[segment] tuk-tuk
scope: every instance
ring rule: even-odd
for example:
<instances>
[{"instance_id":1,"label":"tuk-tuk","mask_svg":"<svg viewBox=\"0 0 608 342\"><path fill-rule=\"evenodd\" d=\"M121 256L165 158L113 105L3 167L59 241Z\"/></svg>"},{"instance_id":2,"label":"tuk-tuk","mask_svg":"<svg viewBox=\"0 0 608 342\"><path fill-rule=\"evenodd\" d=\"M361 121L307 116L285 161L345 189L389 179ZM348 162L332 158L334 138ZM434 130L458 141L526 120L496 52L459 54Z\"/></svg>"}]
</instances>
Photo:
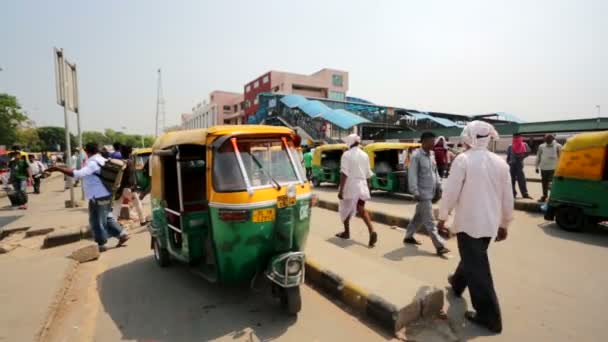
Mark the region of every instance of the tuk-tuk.
<instances>
[{"instance_id":1,"label":"tuk-tuk","mask_svg":"<svg viewBox=\"0 0 608 342\"><path fill-rule=\"evenodd\" d=\"M371 180L371 186L370 190L381 190L396 193L409 193L408 184L408 171L410 159L413 151L421 146L419 143L380 142L368 144L364 147L364 151L368 154L370 162L370 168L374 171L374 175Z\"/></svg>"},{"instance_id":2,"label":"tuk-tuk","mask_svg":"<svg viewBox=\"0 0 608 342\"><path fill-rule=\"evenodd\" d=\"M327 144L319 146L314 149L312 163L312 182L315 187L319 186L324 182L336 184L339 184L340 180L340 161L343 153L347 150L347 146L344 144Z\"/></svg>"},{"instance_id":3,"label":"tuk-tuk","mask_svg":"<svg viewBox=\"0 0 608 342\"><path fill-rule=\"evenodd\" d=\"M151 245L156 260L161 267L167 267L172 259L187 263L209 281L227 284L250 284L262 274L271 281L273 292L290 314L297 314L301 307L299 284L304 282L305 262L304 249L308 235L311 210L311 190L297 155L294 131L285 127L254 125L234 125L166 133L155 141L150 162L152 185L151 191L153 220L149 228L152 238Z\"/></svg>"},{"instance_id":4,"label":"tuk-tuk","mask_svg":"<svg viewBox=\"0 0 608 342\"><path fill-rule=\"evenodd\" d=\"M139 148L134 150L131 154L131 158L134 164L135 168L135 173L136 183L139 190L147 189L150 184L150 179L148 167L146 165L152 153L152 148Z\"/></svg>"},{"instance_id":5,"label":"tuk-tuk","mask_svg":"<svg viewBox=\"0 0 608 342\"><path fill-rule=\"evenodd\" d=\"M608 131L602 132L584 133L576 135L568 139L562 150L551 188L550 196L545 214L545 220L555 220L562 229L570 231L580 231L588 224L594 224L608 219Z\"/></svg>"}]
</instances>

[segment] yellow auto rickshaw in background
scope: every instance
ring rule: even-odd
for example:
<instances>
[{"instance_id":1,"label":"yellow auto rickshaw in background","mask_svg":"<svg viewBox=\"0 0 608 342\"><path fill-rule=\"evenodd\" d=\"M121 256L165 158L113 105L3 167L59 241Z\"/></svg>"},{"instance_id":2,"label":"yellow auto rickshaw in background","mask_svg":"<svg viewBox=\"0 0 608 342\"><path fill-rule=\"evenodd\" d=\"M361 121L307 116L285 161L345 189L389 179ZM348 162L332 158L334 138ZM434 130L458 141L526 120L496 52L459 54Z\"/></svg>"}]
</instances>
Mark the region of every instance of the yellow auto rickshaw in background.
<instances>
[{"instance_id":1,"label":"yellow auto rickshaw in background","mask_svg":"<svg viewBox=\"0 0 608 342\"><path fill-rule=\"evenodd\" d=\"M328 183L339 184L340 180L340 163L342 155L347 149L346 144L327 144L319 146L314 149L312 163L312 181L314 186L316 187L320 186L324 182Z\"/></svg>"},{"instance_id":2,"label":"yellow auto rickshaw in background","mask_svg":"<svg viewBox=\"0 0 608 342\"><path fill-rule=\"evenodd\" d=\"M132 151L130 159L131 158L135 167L135 175L137 187L139 191L147 189L150 185L150 181L148 161L152 153L152 148L139 148Z\"/></svg>"},{"instance_id":3,"label":"yellow auto rickshaw in background","mask_svg":"<svg viewBox=\"0 0 608 342\"><path fill-rule=\"evenodd\" d=\"M371 182L370 190L381 190L396 193L409 193L408 184L408 172L410 159L413 151L421 146L419 143L381 142L377 143L372 143L365 146L364 150L368 155L370 162L370 166L374 173Z\"/></svg>"},{"instance_id":4,"label":"yellow auto rickshaw in background","mask_svg":"<svg viewBox=\"0 0 608 342\"><path fill-rule=\"evenodd\" d=\"M544 219L553 220L563 229L570 231L580 231L588 224L594 224L608 219L608 131L578 134L568 139L562 149L556 172L553 179L550 195Z\"/></svg>"},{"instance_id":5,"label":"yellow auto rickshaw in background","mask_svg":"<svg viewBox=\"0 0 608 342\"><path fill-rule=\"evenodd\" d=\"M311 210L311 191L297 153L296 136L292 130L284 127L253 125L237 125L166 133L155 141L150 162L152 182L151 194L154 219L150 227L151 243L156 261L163 267L169 265L171 259L187 263L208 280L229 284L250 284L254 279L265 278L271 280L273 292L290 314L300 312L301 302L299 286L304 282L305 260L304 249L308 235Z\"/></svg>"}]
</instances>

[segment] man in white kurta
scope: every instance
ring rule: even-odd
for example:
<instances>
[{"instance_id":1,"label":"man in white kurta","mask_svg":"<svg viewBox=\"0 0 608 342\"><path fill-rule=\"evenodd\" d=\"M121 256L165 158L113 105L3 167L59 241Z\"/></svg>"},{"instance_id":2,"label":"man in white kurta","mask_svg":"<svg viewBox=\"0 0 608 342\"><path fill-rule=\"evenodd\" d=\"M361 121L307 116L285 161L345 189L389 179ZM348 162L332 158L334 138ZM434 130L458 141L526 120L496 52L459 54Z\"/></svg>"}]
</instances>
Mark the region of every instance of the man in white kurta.
<instances>
[{"instance_id":1,"label":"man in white kurta","mask_svg":"<svg viewBox=\"0 0 608 342\"><path fill-rule=\"evenodd\" d=\"M452 164L440 205L438 228L444 234L449 234L444 224L450 213L455 208L454 224L450 231L456 232L459 252L461 259L455 273L447 279L455 295L460 296L468 287L473 307L476 312L470 311L464 315L467 319L496 333L502 332L502 319L498 300L494 287L487 251L491 238L500 241L507 239L507 228L512 219L514 202L508 163L486 148L492 137L497 139L498 135L490 124L480 121L473 121L466 126L462 134L465 143L469 149L456 157Z\"/></svg>"},{"instance_id":2,"label":"man in white kurta","mask_svg":"<svg viewBox=\"0 0 608 342\"><path fill-rule=\"evenodd\" d=\"M339 209L340 218L344 225L344 232L335 235L340 238L346 239L350 239L350 219L356 212L360 215L366 224L370 233L369 247L374 247L377 240L377 234L374 230L369 215L365 210L365 202L371 198L367 180L372 177L373 173L370 166L368 155L359 148L360 141L360 137L355 134L351 134L345 139L348 149L341 157L341 177L338 196L340 200Z\"/></svg>"}]
</instances>

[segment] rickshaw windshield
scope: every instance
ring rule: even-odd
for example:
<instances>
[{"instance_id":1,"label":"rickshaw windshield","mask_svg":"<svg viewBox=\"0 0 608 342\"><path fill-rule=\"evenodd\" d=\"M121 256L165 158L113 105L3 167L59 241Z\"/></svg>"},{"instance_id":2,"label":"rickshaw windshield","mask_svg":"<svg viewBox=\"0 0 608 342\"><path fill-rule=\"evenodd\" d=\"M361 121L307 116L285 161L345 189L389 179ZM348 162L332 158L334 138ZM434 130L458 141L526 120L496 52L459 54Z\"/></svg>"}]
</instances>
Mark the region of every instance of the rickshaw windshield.
<instances>
[{"instance_id":1,"label":"rickshaw windshield","mask_svg":"<svg viewBox=\"0 0 608 342\"><path fill-rule=\"evenodd\" d=\"M298 165L293 164L290 155L297 159L297 151L288 141L288 151L279 137L275 139L236 139L237 152L235 151L233 142L228 140L214 153L213 182L215 191L224 192L246 191L248 183L252 188L276 187L299 181L297 171ZM238 158L242 160L244 175ZM294 158L295 163L299 161Z\"/></svg>"},{"instance_id":2,"label":"rickshaw windshield","mask_svg":"<svg viewBox=\"0 0 608 342\"><path fill-rule=\"evenodd\" d=\"M143 168L150 156L150 154L140 154L142 155L137 155L135 159L135 166L138 168Z\"/></svg>"}]
</instances>

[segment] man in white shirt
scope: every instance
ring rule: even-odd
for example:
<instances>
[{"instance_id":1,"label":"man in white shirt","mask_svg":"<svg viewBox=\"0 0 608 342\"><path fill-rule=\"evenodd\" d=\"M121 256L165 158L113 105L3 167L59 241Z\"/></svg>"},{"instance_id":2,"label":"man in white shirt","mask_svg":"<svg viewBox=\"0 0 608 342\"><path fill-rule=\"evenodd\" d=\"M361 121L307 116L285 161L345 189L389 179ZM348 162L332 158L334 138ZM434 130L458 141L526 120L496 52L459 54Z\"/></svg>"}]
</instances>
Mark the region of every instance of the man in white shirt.
<instances>
[{"instance_id":1,"label":"man in white shirt","mask_svg":"<svg viewBox=\"0 0 608 342\"><path fill-rule=\"evenodd\" d=\"M36 158L33 154L29 154L29 160L30 170L33 180L33 186L35 194L40 194L40 189L41 179L46 168L42 162L36 159Z\"/></svg>"},{"instance_id":2,"label":"man in white shirt","mask_svg":"<svg viewBox=\"0 0 608 342\"><path fill-rule=\"evenodd\" d=\"M545 202L548 196L548 194L553 177L561 151L562 146L558 143L554 141L554 136L548 133L544 138L545 142L538 147L536 162L536 174L540 172L541 176L542 188L543 194L539 201L540 202Z\"/></svg>"},{"instance_id":3,"label":"man in white shirt","mask_svg":"<svg viewBox=\"0 0 608 342\"><path fill-rule=\"evenodd\" d=\"M370 236L368 244L370 248L374 247L377 241L377 234L374 230L369 215L365 210L365 202L371 198L368 183L373 174L371 170L368 156L364 151L359 148L360 141L360 137L355 134L352 134L344 139L349 149L341 156L341 175L338 198L340 199L339 210L340 218L344 225L344 232L335 235L335 236L344 239L350 239L350 228L349 224L351 216L357 213L361 216L368 228Z\"/></svg>"},{"instance_id":4,"label":"man in white shirt","mask_svg":"<svg viewBox=\"0 0 608 342\"><path fill-rule=\"evenodd\" d=\"M456 210L452 231L456 233L461 260L455 272L448 280L456 296L461 296L467 286L475 312L469 311L464 315L468 320L483 326L496 333L502 332L502 321L498 299L494 288L487 251L491 238L498 242L507 239L507 228L513 217L513 194L509 166L505 161L487 149L488 144L492 138L498 138L497 132L490 124L480 121L473 121L466 126L462 133L465 144L470 148L465 152L460 154L453 162L440 205L438 228L442 234L449 235L445 223L451 211Z\"/></svg>"},{"instance_id":5,"label":"man in white shirt","mask_svg":"<svg viewBox=\"0 0 608 342\"><path fill-rule=\"evenodd\" d=\"M104 251L107 249L105 245L109 236L118 238L118 246L122 245L130 238L113 217L111 207L111 194L102 182L100 177L101 167L107 162L99 153L97 144L92 143L88 143L85 148L88 159L86 165L82 168L77 170L73 169L58 167L52 167L48 169L49 172L58 171L69 177L83 180L83 186L86 199L89 201L89 223L95 240L99 246L100 251Z\"/></svg>"}]
</instances>

